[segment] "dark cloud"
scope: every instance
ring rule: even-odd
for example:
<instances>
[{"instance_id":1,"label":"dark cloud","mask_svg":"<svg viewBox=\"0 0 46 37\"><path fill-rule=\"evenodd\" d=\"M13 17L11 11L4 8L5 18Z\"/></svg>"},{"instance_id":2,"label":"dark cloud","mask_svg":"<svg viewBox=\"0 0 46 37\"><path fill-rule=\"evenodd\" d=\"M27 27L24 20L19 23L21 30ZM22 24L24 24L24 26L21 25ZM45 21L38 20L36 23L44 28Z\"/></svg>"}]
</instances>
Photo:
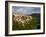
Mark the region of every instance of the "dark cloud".
<instances>
[{"instance_id":1,"label":"dark cloud","mask_svg":"<svg viewBox=\"0 0 46 37\"><path fill-rule=\"evenodd\" d=\"M23 7L17 6L13 6L12 9L13 13L17 13L15 12L26 14L38 13L40 13L40 7Z\"/></svg>"}]
</instances>

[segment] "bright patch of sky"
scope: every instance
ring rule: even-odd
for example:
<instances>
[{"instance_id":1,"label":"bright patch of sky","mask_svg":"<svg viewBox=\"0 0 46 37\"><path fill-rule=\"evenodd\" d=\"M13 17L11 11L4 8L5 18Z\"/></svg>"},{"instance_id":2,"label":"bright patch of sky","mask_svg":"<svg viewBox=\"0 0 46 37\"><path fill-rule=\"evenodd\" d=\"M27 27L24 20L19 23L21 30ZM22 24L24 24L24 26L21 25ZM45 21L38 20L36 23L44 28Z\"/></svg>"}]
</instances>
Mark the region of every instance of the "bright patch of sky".
<instances>
[{"instance_id":1,"label":"bright patch of sky","mask_svg":"<svg viewBox=\"0 0 46 37\"><path fill-rule=\"evenodd\" d=\"M17 13L28 14L36 13L40 13L40 7L23 7L17 6L13 6L12 9L13 13Z\"/></svg>"}]
</instances>

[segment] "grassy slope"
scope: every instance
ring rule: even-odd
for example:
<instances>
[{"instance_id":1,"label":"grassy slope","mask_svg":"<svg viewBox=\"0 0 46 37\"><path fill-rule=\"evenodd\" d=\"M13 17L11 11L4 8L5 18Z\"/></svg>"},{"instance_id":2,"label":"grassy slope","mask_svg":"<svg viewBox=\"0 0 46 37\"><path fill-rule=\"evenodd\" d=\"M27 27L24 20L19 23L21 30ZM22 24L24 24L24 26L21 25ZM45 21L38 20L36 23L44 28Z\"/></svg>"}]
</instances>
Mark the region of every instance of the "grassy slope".
<instances>
[{"instance_id":1,"label":"grassy slope","mask_svg":"<svg viewBox=\"0 0 46 37\"><path fill-rule=\"evenodd\" d=\"M16 22L16 24L13 20L13 19L12 17L13 24L12 29L15 30L24 30L35 29L39 29L40 27L39 28L40 23L40 19L39 18L41 17L37 16L34 16L33 14L32 18L33 18L31 22L28 23L30 24L26 23L25 22L25 26L23 28L22 24L17 25L19 24ZM38 24L39 24L39 25L38 26Z\"/></svg>"}]
</instances>

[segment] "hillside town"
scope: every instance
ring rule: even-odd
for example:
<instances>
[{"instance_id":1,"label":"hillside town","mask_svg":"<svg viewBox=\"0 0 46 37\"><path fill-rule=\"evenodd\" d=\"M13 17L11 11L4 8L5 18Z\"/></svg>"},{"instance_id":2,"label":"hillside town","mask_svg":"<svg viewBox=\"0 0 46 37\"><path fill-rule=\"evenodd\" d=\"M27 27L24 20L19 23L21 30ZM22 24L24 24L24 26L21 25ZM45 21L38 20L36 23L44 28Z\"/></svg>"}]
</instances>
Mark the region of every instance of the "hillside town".
<instances>
[{"instance_id":1,"label":"hillside town","mask_svg":"<svg viewBox=\"0 0 46 37\"><path fill-rule=\"evenodd\" d=\"M28 23L29 25L29 21L33 20L32 19L32 16L21 15L19 14L15 14L14 17L14 21L17 22L18 22L18 24L22 23L24 27L24 23Z\"/></svg>"}]
</instances>

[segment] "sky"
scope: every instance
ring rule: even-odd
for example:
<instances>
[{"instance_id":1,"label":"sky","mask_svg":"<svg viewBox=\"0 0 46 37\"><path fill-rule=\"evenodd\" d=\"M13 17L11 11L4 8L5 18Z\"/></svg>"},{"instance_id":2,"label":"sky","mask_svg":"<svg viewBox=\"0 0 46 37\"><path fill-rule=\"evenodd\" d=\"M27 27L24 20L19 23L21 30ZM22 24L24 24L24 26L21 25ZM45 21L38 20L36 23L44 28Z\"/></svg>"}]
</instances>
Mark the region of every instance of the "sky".
<instances>
[{"instance_id":1,"label":"sky","mask_svg":"<svg viewBox=\"0 0 46 37\"><path fill-rule=\"evenodd\" d=\"M16 6L12 6L13 15L14 13L18 13L27 14L37 13L40 13L40 7L28 7Z\"/></svg>"}]
</instances>

